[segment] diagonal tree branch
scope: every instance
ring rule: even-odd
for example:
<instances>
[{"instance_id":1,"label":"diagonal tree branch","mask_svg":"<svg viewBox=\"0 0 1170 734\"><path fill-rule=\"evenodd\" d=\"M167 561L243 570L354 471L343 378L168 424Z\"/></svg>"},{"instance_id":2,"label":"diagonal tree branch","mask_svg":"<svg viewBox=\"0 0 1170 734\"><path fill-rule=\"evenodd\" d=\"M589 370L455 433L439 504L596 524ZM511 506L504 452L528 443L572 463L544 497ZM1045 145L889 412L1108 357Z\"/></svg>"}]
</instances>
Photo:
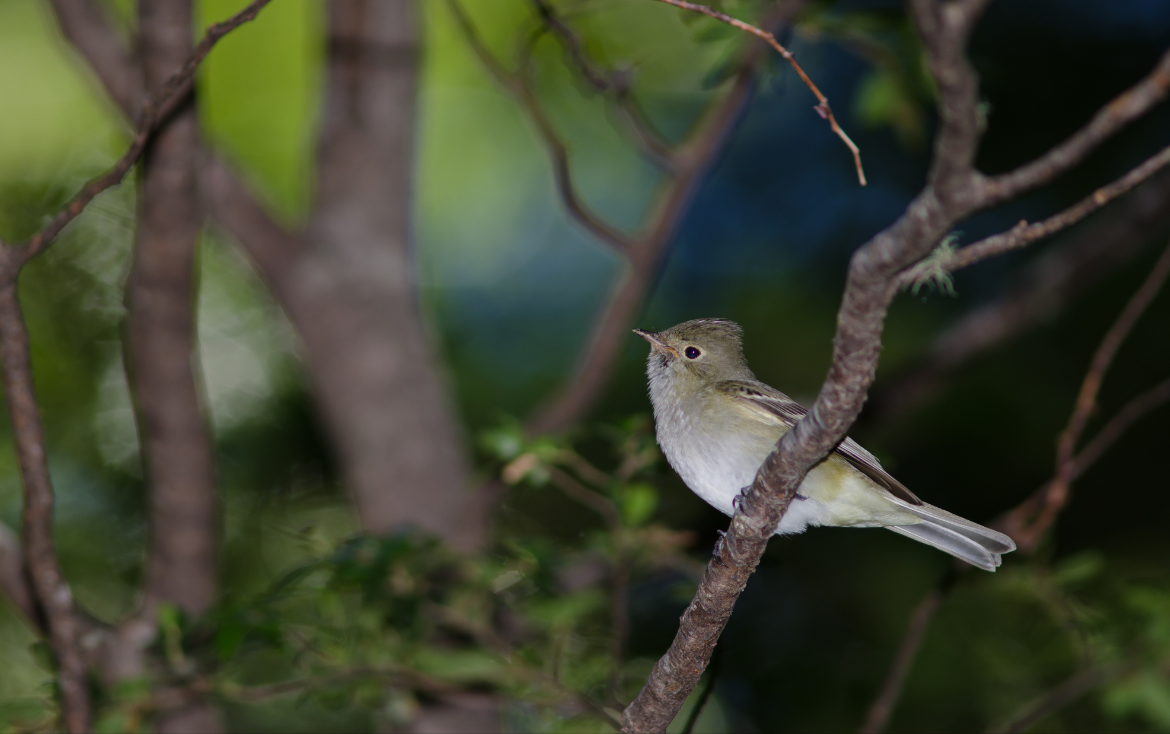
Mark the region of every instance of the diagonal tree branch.
<instances>
[{"instance_id":1,"label":"diagonal tree branch","mask_svg":"<svg viewBox=\"0 0 1170 734\"><path fill-rule=\"evenodd\" d=\"M1170 51L1167 51L1147 76L1103 107L1095 114L1088 124L1064 142L1033 161L1013 171L986 179L984 186L985 205L992 205L1014 198L1051 180L1083 160L1104 141L1126 125L1143 115L1164 100L1170 90Z\"/></svg>"},{"instance_id":2,"label":"diagonal tree branch","mask_svg":"<svg viewBox=\"0 0 1170 734\"><path fill-rule=\"evenodd\" d=\"M989 237L961 248L935 265L952 272L968 267L985 259L1019 249L1046 238L1078 222L1116 198L1128 192L1156 173L1170 166L1170 146L1142 163L1115 181L1100 188L1068 209L1039 222L1030 224L1022 221L1010 230ZM900 280L905 284L913 283L923 272L922 268L908 270Z\"/></svg>"},{"instance_id":3,"label":"diagonal tree branch","mask_svg":"<svg viewBox=\"0 0 1170 734\"><path fill-rule=\"evenodd\" d=\"M1170 170L1165 170L1108 208L1030 261L998 299L972 309L936 338L920 361L884 380L871 397L861 420L873 422L908 413L947 383L948 377L963 365L1014 338L1055 318L1064 308L1141 252L1151 235L1159 236L1170 229Z\"/></svg>"},{"instance_id":4,"label":"diagonal tree branch","mask_svg":"<svg viewBox=\"0 0 1170 734\"><path fill-rule=\"evenodd\" d=\"M810 413L783 436L762 465L750 489L740 498L728 532L721 538L670 648L655 666L643 690L622 714L624 732L665 731L700 677L737 600L807 471L820 461L841 441L861 410L879 358L882 329L899 271L927 255L954 223L971 214L977 205L977 179L970 165L979 136L972 94L976 82L962 55L975 15L947 13L928 0L915 0L912 4L940 92L940 121L935 162L928 185L893 225L876 236L853 255L838 320L831 367Z\"/></svg>"},{"instance_id":5,"label":"diagonal tree branch","mask_svg":"<svg viewBox=\"0 0 1170 734\"><path fill-rule=\"evenodd\" d=\"M168 77L162 87L142 104L136 133L127 152L108 172L90 182L33 237L21 245L0 244L0 362L8 407L13 426L25 495L21 537L25 562L38 607L43 610L58 669L65 730L76 733L89 730L89 704L85 676L85 660L79 641L81 622L73 607L72 598L58 566L53 543L52 520L54 497L45 454L44 439L34 392L28 347L29 337L20 309L16 286L20 272L29 259L42 252L98 193L119 183L143 153L153 128L171 112L190 89L190 82L199 63L222 36L254 17L270 0L257 0L224 22L213 24L180 68Z\"/></svg>"},{"instance_id":6,"label":"diagonal tree branch","mask_svg":"<svg viewBox=\"0 0 1170 734\"><path fill-rule=\"evenodd\" d=\"M581 38L571 27L556 14L548 0L532 0L545 27L562 42L566 56L580 76L592 90L606 95L616 109L623 126L644 157L667 170L672 170L676 163L673 149L655 128L636 98L631 87L631 73L626 70L608 70L595 65L588 56Z\"/></svg>"},{"instance_id":7,"label":"diagonal tree branch","mask_svg":"<svg viewBox=\"0 0 1170 734\"><path fill-rule=\"evenodd\" d=\"M1034 495L1006 516L1001 524L1024 552L1032 552L1068 501L1072 482L1091 462L1077 460L1076 447L1091 416L1096 409L1099 390L1117 352L1137 322L1170 277L1170 246L1168 246L1103 338L1094 355L1084 378L1067 425L1058 438L1054 478ZM1160 386L1140 396L1119 414L1120 423L1107 425L1108 433L1102 433L1110 443L1131 423L1160 402L1164 387ZM1093 454L1087 455L1094 460L1101 455L1108 444L1093 441Z\"/></svg>"},{"instance_id":8,"label":"diagonal tree branch","mask_svg":"<svg viewBox=\"0 0 1170 734\"><path fill-rule=\"evenodd\" d=\"M6 525L0 524L0 592L26 619L29 623L43 633L47 631L37 609L34 599L34 595L25 572L26 566L21 549L20 539Z\"/></svg>"},{"instance_id":9,"label":"diagonal tree branch","mask_svg":"<svg viewBox=\"0 0 1170 734\"><path fill-rule=\"evenodd\" d=\"M730 89L705 112L689 138L671 151L670 181L662 187L639 234L628 235L604 224L598 215L584 208L574 190L565 146L546 119L529 87L526 73L512 74L488 51L457 0L448 2L473 51L496 80L524 104L550 151L558 181L569 212L596 236L627 257L627 267L617 279L606 302L596 318L581 361L567 387L549 401L527 425L531 433L556 432L578 421L598 398L608 381L631 323L645 296L699 183L718 155L752 94L756 70L768 47L762 43L749 44L739 61ZM775 28L790 22L804 2L793 0L775 7L765 21L765 26ZM596 76L602 73L591 67L588 74Z\"/></svg>"},{"instance_id":10,"label":"diagonal tree branch","mask_svg":"<svg viewBox=\"0 0 1170 734\"><path fill-rule=\"evenodd\" d=\"M89 731L90 705L86 682L86 670L80 644L80 627L74 611L71 593L58 565L52 529L54 498L44 447L44 435L33 387L28 335L18 301L16 278L21 263L19 252L4 248L0 277L0 364L3 370L4 393L13 429L24 494L21 536L26 567L36 599L46 618L51 646L57 663L64 729L71 733Z\"/></svg>"},{"instance_id":11,"label":"diagonal tree branch","mask_svg":"<svg viewBox=\"0 0 1170 734\"><path fill-rule=\"evenodd\" d=\"M64 36L85 58L115 103L128 118L132 118L140 104L143 86L141 71L132 59L123 40L102 11L100 3L89 0L49 0Z\"/></svg>"},{"instance_id":12,"label":"diagonal tree branch","mask_svg":"<svg viewBox=\"0 0 1170 734\"><path fill-rule=\"evenodd\" d=\"M1131 399L1094 437L1081 451L1074 454L1075 446L1090 416L1096 407L1096 395L1110 363L1133 326L1170 275L1170 247L1168 247L1103 339L1096 352L1084 379L1069 423L1058 439L1057 466L1054 478L995 523L1016 541L1021 552L1032 553L1067 501L1070 486L1112 446L1132 425L1150 412L1170 402L1170 378ZM900 695L903 683L931 620L957 579L953 568L944 579L924 597L912 617L887 675L886 682L870 707L862 732L873 734L883 731Z\"/></svg>"},{"instance_id":13,"label":"diagonal tree branch","mask_svg":"<svg viewBox=\"0 0 1170 734\"><path fill-rule=\"evenodd\" d=\"M181 67L170 75L158 90L145 101L139 111L135 133L128 149L111 168L85 185L44 227L25 243L16 246L20 266L46 248L61 231L78 216L97 195L119 183L143 154L151 134L162 120L180 104L189 91L197 68L213 47L222 37L244 23L253 19L272 0L256 0L232 17L208 27L202 40L194 48Z\"/></svg>"}]
</instances>

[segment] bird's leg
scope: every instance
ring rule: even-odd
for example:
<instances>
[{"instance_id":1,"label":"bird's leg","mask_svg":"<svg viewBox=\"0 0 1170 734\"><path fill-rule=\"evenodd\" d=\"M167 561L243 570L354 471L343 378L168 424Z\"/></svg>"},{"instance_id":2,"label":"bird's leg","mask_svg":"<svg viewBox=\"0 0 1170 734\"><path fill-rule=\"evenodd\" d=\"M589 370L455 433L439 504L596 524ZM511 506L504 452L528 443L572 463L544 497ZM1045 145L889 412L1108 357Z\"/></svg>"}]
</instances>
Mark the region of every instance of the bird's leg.
<instances>
[{"instance_id":1,"label":"bird's leg","mask_svg":"<svg viewBox=\"0 0 1170 734\"><path fill-rule=\"evenodd\" d=\"M739 493L733 498L733 513L740 510L742 501L745 499L751 487L749 486L741 489ZM796 493L793 498L794 501L802 501L808 499L807 496Z\"/></svg>"}]
</instances>

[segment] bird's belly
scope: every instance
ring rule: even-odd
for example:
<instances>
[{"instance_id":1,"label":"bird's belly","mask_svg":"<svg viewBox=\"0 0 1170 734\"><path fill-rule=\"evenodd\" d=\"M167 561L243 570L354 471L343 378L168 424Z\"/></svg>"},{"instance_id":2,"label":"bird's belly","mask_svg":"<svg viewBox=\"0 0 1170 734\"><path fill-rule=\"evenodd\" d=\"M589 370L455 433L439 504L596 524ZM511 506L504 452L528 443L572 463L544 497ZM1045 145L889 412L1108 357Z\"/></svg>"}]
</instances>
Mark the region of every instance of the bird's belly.
<instances>
[{"instance_id":1,"label":"bird's belly","mask_svg":"<svg viewBox=\"0 0 1170 734\"><path fill-rule=\"evenodd\" d=\"M833 457L812 469L801 484L797 494L779 523L776 532L782 535L799 533L811 526L836 526L869 527L916 523L918 518L901 511L862 475L841 459ZM742 435L734 447L714 437L700 433L692 433L667 453L667 458L687 485L702 499L726 515L734 514L734 499L745 488L751 485L759 468L772 446L761 441L759 446L744 447Z\"/></svg>"}]
</instances>

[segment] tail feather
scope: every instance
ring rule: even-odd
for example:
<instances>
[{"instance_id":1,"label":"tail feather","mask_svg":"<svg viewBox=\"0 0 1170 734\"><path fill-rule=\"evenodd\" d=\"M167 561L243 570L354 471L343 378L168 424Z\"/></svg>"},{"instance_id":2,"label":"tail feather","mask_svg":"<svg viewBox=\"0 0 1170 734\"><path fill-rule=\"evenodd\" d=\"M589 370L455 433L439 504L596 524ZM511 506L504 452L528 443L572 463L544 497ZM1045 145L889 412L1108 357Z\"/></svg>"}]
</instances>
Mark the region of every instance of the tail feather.
<instances>
[{"instance_id":1,"label":"tail feather","mask_svg":"<svg viewBox=\"0 0 1170 734\"><path fill-rule=\"evenodd\" d=\"M934 547L984 570L992 572L1002 563L1000 553L989 550L976 540L940 524L929 521L912 525L886 526L889 530Z\"/></svg>"},{"instance_id":2,"label":"tail feather","mask_svg":"<svg viewBox=\"0 0 1170 734\"><path fill-rule=\"evenodd\" d=\"M916 506L906 505L902 508L929 523L946 528L975 542L993 554L1004 554L1017 549L1013 540L1006 535L982 526L940 508L927 504Z\"/></svg>"}]
</instances>

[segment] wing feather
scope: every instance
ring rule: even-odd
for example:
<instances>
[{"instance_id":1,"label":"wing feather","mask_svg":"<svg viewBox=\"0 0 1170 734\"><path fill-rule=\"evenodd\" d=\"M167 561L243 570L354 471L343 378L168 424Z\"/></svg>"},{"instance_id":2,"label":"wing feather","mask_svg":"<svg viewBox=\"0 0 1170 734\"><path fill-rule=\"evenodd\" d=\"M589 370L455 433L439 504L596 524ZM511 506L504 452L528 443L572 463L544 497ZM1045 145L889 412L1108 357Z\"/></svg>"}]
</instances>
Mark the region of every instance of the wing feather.
<instances>
[{"instance_id":1,"label":"wing feather","mask_svg":"<svg viewBox=\"0 0 1170 734\"><path fill-rule=\"evenodd\" d=\"M761 414L780 421L790 427L806 415L808 410L784 394L762 383L741 381L726 381L718 384L717 389L749 406ZM912 505L919 506L925 503L884 470L876 458L851 438L846 437L833 451L876 484L897 498Z\"/></svg>"}]
</instances>

